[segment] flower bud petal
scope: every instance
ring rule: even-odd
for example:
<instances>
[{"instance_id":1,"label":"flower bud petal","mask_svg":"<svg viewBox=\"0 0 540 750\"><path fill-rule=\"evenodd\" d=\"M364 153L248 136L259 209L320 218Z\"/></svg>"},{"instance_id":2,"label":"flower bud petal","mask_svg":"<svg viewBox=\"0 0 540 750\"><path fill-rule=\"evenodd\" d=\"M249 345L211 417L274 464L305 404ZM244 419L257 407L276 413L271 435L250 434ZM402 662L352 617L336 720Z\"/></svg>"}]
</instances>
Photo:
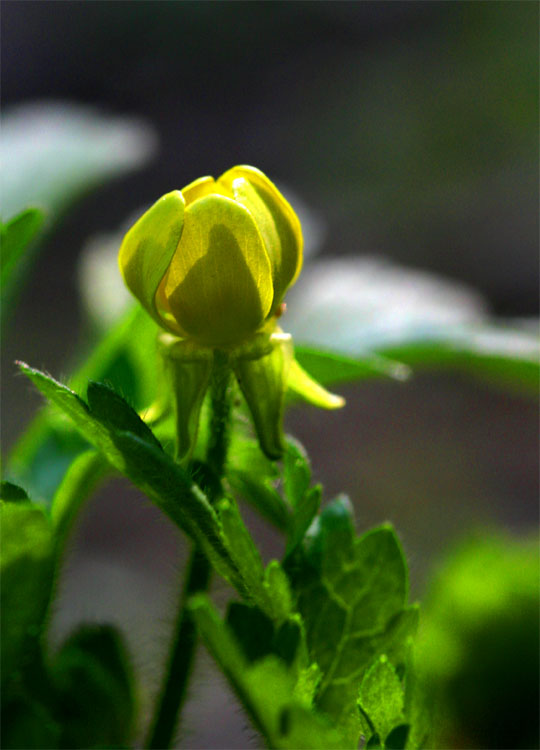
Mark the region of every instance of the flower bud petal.
<instances>
[{"instance_id":1,"label":"flower bud petal","mask_svg":"<svg viewBox=\"0 0 540 750\"><path fill-rule=\"evenodd\" d=\"M272 306L272 312L282 300L288 287L293 284L301 270L303 241L300 223L294 211L273 183L258 169L248 166L236 166L221 176L217 182L233 193L235 199L250 211L261 233L272 264L274 295Z\"/></svg>"},{"instance_id":2,"label":"flower bud petal","mask_svg":"<svg viewBox=\"0 0 540 750\"><path fill-rule=\"evenodd\" d=\"M264 320L270 309L273 295L271 265L258 229L248 210L229 198L213 194L199 199L186 207L182 238L170 264L163 291L169 308L184 334L199 343L209 346L227 346L238 342L254 333Z\"/></svg>"},{"instance_id":3,"label":"flower bud petal","mask_svg":"<svg viewBox=\"0 0 540 750\"><path fill-rule=\"evenodd\" d=\"M288 388L292 391L300 396L306 401L321 408L328 409L336 409L345 406L345 399L328 391L305 371L296 360L293 360L289 371Z\"/></svg>"},{"instance_id":4,"label":"flower bud petal","mask_svg":"<svg viewBox=\"0 0 540 750\"><path fill-rule=\"evenodd\" d=\"M180 240L182 234L184 219L184 199L179 191L175 190L163 196L133 225L124 238L119 253L119 266L126 285L153 318L163 327L164 322L156 308L155 301L156 292L161 281L164 276Z\"/></svg>"},{"instance_id":5,"label":"flower bud petal","mask_svg":"<svg viewBox=\"0 0 540 750\"><path fill-rule=\"evenodd\" d=\"M292 338L289 334L277 333L270 337L271 350L263 356L253 359L245 357L245 353L240 357L231 359L233 370L252 415L259 443L264 453L271 459L279 459L284 451L282 423L289 368L293 358Z\"/></svg>"},{"instance_id":6,"label":"flower bud petal","mask_svg":"<svg viewBox=\"0 0 540 750\"><path fill-rule=\"evenodd\" d=\"M220 194L230 198L233 197L232 192L224 190L222 186L217 183L213 177L209 176L205 176L197 179L182 189L182 194L185 200L186 206L198 199L213 194Z\"/></svg>"}]
</instances>

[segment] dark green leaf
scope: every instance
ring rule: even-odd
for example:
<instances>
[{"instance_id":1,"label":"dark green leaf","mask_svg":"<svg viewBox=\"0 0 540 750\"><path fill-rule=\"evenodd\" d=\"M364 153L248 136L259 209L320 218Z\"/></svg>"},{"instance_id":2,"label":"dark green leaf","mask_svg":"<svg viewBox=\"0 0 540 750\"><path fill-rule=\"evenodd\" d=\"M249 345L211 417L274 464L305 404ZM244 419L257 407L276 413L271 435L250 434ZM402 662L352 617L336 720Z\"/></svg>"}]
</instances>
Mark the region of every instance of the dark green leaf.
<instances>
[{"instance_id":1,"label":"dark green leaf","mask_svg":"<svg viewBox=\"0 0 540 750\"><path fill-rule=\"evenodd\" d=\"M303 750L347 747L340 736L309 708L309 704L302 702L295 692L296 679L294 671L289 671L281 659L271 655L251 664L247 661L230 629L224 624L208 598L201 595L191 601L191 610L205 644L226 676L241 703L250 717L255 727L265 738L270 747Z\"/></svg>"},{"instance_id":2,"label":"dark green leaf","mask_svg":"<svg viewBox=\"0 0 540 750\"><path fill-rule=\"evenodd\" d=\"M243 650L245 658L251 663L273 652L274 628L273 621L258 608L244 604L233 602L228 607L226 622Z\"/></svg>"},{"instance_id":3,"label":"dark green leaf","mask_svg":"<svg viewBox=\"0 0 540 750\"><path fill-rule=\"evenodd\" d=\"M131 432L147 442L161 449L161 445L150 429L133 408L125 401L123 397L116 393L112 387L106 384L90 381L88 385L87 394L88 403L91 413L102 423L108 425L116 430Z\"/></svg>"},{"instance_id":4,"label":"dark green leaf","mask_svg":"<svg viewBox=\"0 0 540 750\"><path fill-rule=\"evenodd\" d=\"M27 492L21 487L8 481L2 481L0 485L0 499L6 502L29 502L29 498Z\"/></svg>"},{"instance_id":5,"label":"dark green leaf","mask_svg":"<svg viewBox=\"0 0 540 750\"><path fill-rule=\"evenodd\" d=\"M62 729L61 748L86 748L125 747L129 745L134 726L135 708L133 677L126 649L118 631L111 626L81 626L64 644L51 666L51 677L56 696L57 711Z\"/></svg>"},{"instance_id":6,"label":"dark green leaf","mask_svg":"<svg viewBox=\"0 0 540 750\"><path fill-rule=\"evenodd\" d=\"M1 736L1 746L7 750L51 750L59 747L61 729L48 706L32 698L21 695L8 699L4 693L2 697Z\"/></svg>"},{"instance_id":7,"label":"dark green leaf","mask_svg":"<svg viewBox=\"0 0 540 750\"><path fill-rule=\"evenodd\" d=\"M229 605L226 621L240 644L246 658L251 662L273 653L281 658L289 666L293 664L302 638L301 628L298 615L285 621L280 625L276 627L273 621L258 608L234 602Z\"/></svg>"},{"instance_id":8,"label":"dark green leaf","mask_svg":"<svg viewBox=\"0 0 540 750\"><path fill-rule=\"evenodd\" d=\"M366 744L366 750L381 750L382 747L380 743L380 739L378 734L373 734L370 738Z\"/></svg>"},{"instance_id":9,"label":"dark green leaf","mask_svg":"<svg viewBox=\"0 0 540 750\"><path fill-rule=\"evenodd\" d=\"M402 724L395 727L387 736L385 742L385 746L386 750L405 750L406 747L410 729L410 725L406 724Z\"/></svg>"},{"instance_id":10,"label":"dark green leaf","mask_svg":"<svg viewBox=\"0 0 540 750\"><path fill-rule=\"evenodd\" d=\"M1 643L2 665L2 683L6 684L15 679L36 659L39 646L39 637L42 631L53 580L53 540L51 524L42 511L29 503L7 503L0 506L1 520L1 575L2 581L1 594L2 626Z\"/></svg>"}]
</instances>

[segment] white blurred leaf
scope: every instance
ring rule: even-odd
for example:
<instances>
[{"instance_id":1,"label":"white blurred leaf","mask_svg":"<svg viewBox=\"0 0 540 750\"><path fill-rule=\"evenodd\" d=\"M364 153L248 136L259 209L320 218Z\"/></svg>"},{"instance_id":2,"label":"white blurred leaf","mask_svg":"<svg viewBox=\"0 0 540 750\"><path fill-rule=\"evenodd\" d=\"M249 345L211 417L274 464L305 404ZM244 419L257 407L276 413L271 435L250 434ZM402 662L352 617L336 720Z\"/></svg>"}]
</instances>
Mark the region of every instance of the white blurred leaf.
<instances>
[{"instance_id":1,"label":"white blurred leaf","mask_svg":"<svg viewBox=\"0 0 540 750\"><path fill-rule=\"evenodd\" d=\"M157 141L156 135L150 126L137 119L106 116L89 107L66 102L40 101L16 106L5 112L2 119L1 146L3 168L1 214L7 219L31 204L44 209L51 220L83 191L104 180L142 166L155 152Z\"/></svg>"}]
</instances>

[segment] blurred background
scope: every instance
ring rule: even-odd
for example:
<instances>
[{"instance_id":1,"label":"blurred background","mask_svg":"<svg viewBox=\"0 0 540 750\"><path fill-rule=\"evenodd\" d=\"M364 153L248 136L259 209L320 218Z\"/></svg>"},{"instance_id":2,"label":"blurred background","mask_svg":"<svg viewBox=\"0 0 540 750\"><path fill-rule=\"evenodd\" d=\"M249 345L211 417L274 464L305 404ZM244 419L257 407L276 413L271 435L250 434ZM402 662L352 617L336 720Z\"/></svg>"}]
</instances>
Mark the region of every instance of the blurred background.
<instances>
[{"instance_id":1,"label":"blurred background","mask_svg":"<svg viewBox=\"0 0 540 750\"><path fill-rule=\"evenodd\" d=\"M43 205L48 219L39 252L17 294L17 306L4 318L3 373L3 450L8 452L42 401L15 373L13 361L20 358L61 378L114 316L121 289L103 276L128 220L161 195L204 174L218 175L236 163L254 164L279 184L304 221L308 254L305 277L292 292L283 326L304 341L330 345L343 333L333 328L332 301L316 295L331 288L347 302L353 330L341 348L355 357L384 335L390 349L396 320L440 326L483 322L494 315L528 327L538 312L538 4L527 2L61 2L4 0L2 24L3 220L31 204ZM355 505L359 530L390 519L398 529L411 566L413 597L422 597L444 550L473 528L499 528L525 538L538 526L538 405L529 392L501 387L447 368L434 367L402 382L388 378L337 388L347 397L348 407L335 415L295 406L288 414L286 427L304 443L328 498L345 490ZM155 687L174 603L177 571L186 551L171 528L125 483L109 485L88 508L78 533L56 626L59 638L82 618L128 623L139 669L150 694ZM181 746L222 748L249 746L244 720L203 654ZM252 525L269 557L280 554L279 540L255 517ZM460 746L489 747L488 740L466 738Z\"/></svg>"}]
</instances>

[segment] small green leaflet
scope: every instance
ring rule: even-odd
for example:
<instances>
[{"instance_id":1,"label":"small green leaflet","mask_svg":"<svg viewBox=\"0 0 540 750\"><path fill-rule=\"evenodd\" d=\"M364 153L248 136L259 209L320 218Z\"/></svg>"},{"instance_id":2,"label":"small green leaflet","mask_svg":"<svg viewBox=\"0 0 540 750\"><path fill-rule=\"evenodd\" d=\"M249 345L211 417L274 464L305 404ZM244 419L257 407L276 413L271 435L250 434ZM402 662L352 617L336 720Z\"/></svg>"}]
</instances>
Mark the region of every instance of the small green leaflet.
<instances>
[{"instance_id":1,"label":"small green leaflet","mask_svg":"<svg viewBox=\"0 0 540 750\"><path fill-rule=\"evenodd\" d=\"M320 485L310 487L311 479L311 471L309 460L305 451L298 441L290 439L287 442L287 448L284 458L284 468L283 475L284 491L291 507L291 511L288 522L286 556L290 555L300 543L319 509L322 495L322 489Z\"/></svg>"},{"instance_id":2,"label":"small green leaflet","mask_svg":"<svg viewBox=\"0 0 540 750\"><path fill-rule=\"evenodd\" d=\"M376 734L381 738L386 738L394 728L404 723L404 688L393 666L389 661L387 656L382 654L366 672L361 683L358 701L359 706L368 719Z\"/></svg>"}]
</instances>

